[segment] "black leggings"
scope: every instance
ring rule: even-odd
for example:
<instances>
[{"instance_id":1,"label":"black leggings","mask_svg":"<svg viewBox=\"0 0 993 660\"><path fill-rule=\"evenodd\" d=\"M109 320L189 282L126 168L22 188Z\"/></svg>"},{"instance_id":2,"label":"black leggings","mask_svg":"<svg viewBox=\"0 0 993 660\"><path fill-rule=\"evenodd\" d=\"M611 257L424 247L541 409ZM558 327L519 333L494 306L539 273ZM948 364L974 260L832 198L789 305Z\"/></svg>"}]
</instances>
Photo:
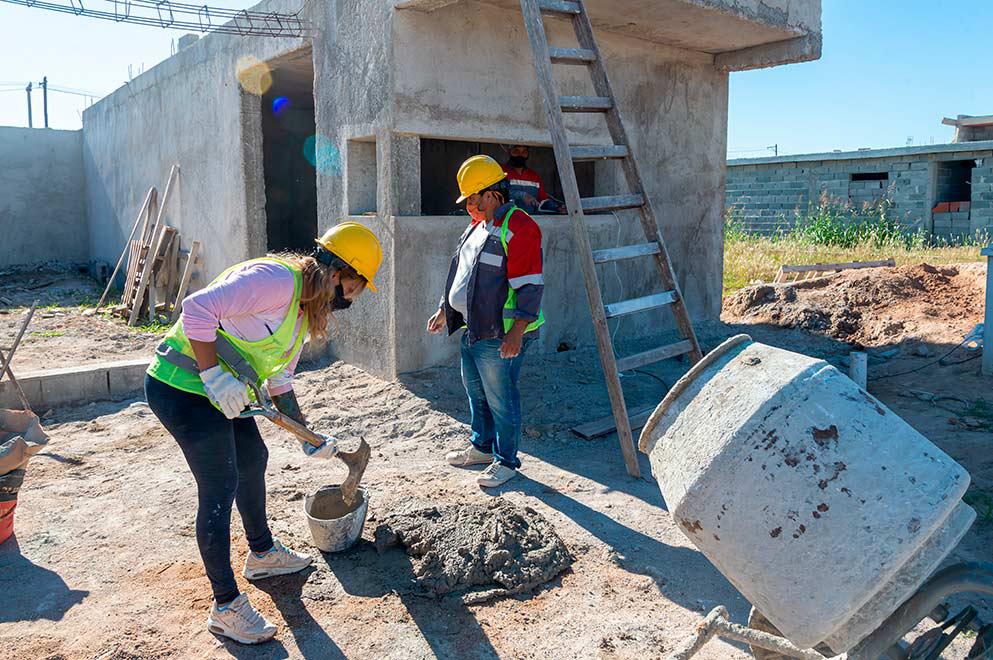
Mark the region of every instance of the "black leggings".
<instances>
[{"instance_id":1,"label":"black leggings","mask_svg":"<svg viewBox=\"0 0 993 660\"><path fill-rule=\"evenodd\" d=\"M196 480L198 492L198 507L196 521L196 537L202 559L217 603L224 604L234 600L239 594L230 559L230 523L232 503L236 501L250 549L260 553L271 549L273 541L266 519L265 502L266 498L265 479L268 452L253 418L229 420L204 397L183 392L146 375L145 386L146 399L152 411L178 443Z\"/></svg>"}]
</instances>

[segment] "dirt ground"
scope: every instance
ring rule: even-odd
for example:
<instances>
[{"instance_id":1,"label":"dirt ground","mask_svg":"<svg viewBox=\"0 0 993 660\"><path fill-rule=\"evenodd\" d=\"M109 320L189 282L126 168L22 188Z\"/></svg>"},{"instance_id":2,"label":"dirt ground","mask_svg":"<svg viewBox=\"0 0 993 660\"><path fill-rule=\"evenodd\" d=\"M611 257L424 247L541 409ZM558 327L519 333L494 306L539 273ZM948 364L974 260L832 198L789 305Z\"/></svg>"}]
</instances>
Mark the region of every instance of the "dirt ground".
<instances>
[{"instance_id":1,"label":"dirt ground","mask_svg":"<svg viewBox=\"0 0 993 660\"><path fill-rule=\"evenodd\" d=\"M364 483L370 492L370 519L360 544L343 554L323 555L311 547L302 508L304 495L343 478L343 466L305 460L292 438L271 426L262 427L269 442L269 516L274 532L288 545L312 553L315 567L301 574L241 585L260 609L281 627L276 640L258 648L215 639L203 626L210 595L193 539L196 486L175 444L139 400L58 410L46 421L52 445L30 464L17 511L15 539L0 548L0 657L56 660L198 658L280 659L285 658L595 658L599 660L661 658L691 632L696 621L717 604L726 604L736 622L746 620L749 605L672 523L643 456L644 480L627 477L614 436L587 442L572 436L570 426L608 414L608 403L593 349L530 356L523 374L525 421L522 475L494 492L479 490L473 472L445 466L442 454L466 442L467 410L457 368L444 366L385 383L343 363L311 365L298 379L297 391L314 427L349 441L365 436L374 452ZM410 559L397 548L378 555L371 541L376 521L409 497L438 503L485 502L496 496L534 508L549 520L576 559L570 570L533 594L465 606L458 597L424 598L414 586ZM969 496L983 514L949 560L993 561L993 505L993 397L975 359L945 366L932 362L952 349L979 319L981 304L956 326L922 339L898 334L870 345L870 392L968 468L974 483ZM780 326L766 320L746 322L729 312L726 322L702 325L699 338L708 350L730 335L748 331L756 340L824 358L842 367L852 347L829 333ZM630 406L657 402L686 365L673 360L624 380ZM714 640L696 657L706 660L736 660L751 657L744 647ZM233 522L235 567L239 570L247 548L236 513ZM945 658L963 658L972 640L958 641ZM993 622L993 599L975 599L985 619ZM976 356L959 348L945 363Z\"/></svg>"},{"instance_id":2,"label":"dirt ground","mask_svg":"<svg viewBox=\"0 0 993 660\"><path fill-rule=\"evenodd\" d=\"M96 304L104 290L94 280L77 270L52 264L40 268L24 269L8 269L0 272L0 346L9 346L19 330L27 311L33 302L38 301L38 307L29 327L16 352L13 365L16 374L52 368L140 358L151 356L163 333L160 328L128 327L124 319L106 314L85 316L84 312ZM110 305L119 301L111 298Z\"/></svg>"}]
</instances>

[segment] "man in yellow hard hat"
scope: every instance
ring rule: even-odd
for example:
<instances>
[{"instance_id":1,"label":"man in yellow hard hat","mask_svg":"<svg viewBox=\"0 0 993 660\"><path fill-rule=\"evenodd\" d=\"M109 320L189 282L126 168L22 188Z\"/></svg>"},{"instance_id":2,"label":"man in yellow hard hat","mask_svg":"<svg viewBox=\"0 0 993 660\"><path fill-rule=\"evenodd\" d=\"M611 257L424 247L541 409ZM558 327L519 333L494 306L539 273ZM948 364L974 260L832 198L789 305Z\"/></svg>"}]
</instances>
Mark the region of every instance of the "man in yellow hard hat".
<instances>
[{"instance_id":1,"label":"man in yellow hard hat","mask_svg":"<svg viewBox=\"0 0 993 660\"><path fill-rule=\"evenodd\" d=\"M519 378L524 355L544 322L541 306L544 284L542 269L542 236L537 223L510 200L509 188L503 168L492 157L479 155L466 160L456 174L461 194L456 203L465 202L471 221L461 238L451 263L444 294L437 311L428 322L428 332L440 333L447 327L449 336L464 327L461 343L461 370L470 406L472 435L466 448L447 454L450 465L462 467L486 463L487 467L476 480L482 487L498 487L516 475L521 463L517 456L521 433L521 414Z\"/></svg>"},{"instance_id":2,"label":"man in yellow hard hat","mask_svg":"<svg viewBox=\"0 0 993 660\"><path fill-rule=\"evenodd\" d=\"M382 249L376 236L362 224L342 221L317 239L313 254L278 254L233 265L206 287L184 299L181 318L165 336L147 372L144 391L151 410L176 441L196 480L198 500L195 536L214 598L207 622L208 630L243 643L260 643L272 638L277 628L254 609L236 583L230 558L230 522L233 502L237 501L249 549L242 574L250 580L298 572L311 564L311 556L286 547L273 537L266 518L265 476L268 452L253 418L239 417L250 401L247 383L266 387L277 409L302 423L306 422L293 391L293 374L306 336L325 338L331 314L346 308L367 288L375 291L374 278L382 260ZM305 456L325 460L337 454L337 442L328 436L320 447L302 446Z\"/></svg>"}]
</instances>

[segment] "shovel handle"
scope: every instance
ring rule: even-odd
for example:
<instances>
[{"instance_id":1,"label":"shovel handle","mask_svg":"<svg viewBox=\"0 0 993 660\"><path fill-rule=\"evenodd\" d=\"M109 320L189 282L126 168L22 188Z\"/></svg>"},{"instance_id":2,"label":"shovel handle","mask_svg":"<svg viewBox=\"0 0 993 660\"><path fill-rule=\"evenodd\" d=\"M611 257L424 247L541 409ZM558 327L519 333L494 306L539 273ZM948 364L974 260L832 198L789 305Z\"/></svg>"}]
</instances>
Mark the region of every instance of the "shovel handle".
<instances>
[{"instance_id":1,"label":"shovel handle","mask_svg":"<svg viewBox=\"0 0 993 660\"><path fill-rule=\"evenodd\" d=\"M266 411L265 416L278 426L292 433L301 439L316 447L321 446L326 441L323 437L285 415L281 413Z\"/></svg>"}]
</instances>

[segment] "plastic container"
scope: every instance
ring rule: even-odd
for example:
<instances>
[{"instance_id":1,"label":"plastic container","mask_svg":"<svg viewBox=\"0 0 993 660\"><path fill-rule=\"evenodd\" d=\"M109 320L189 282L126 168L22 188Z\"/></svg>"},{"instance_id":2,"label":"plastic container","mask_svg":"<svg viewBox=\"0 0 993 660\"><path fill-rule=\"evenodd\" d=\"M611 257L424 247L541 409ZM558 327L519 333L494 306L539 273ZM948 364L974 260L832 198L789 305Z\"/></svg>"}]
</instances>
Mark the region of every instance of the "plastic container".
<instances>
[{"instance_id":1,"label":"plastic container","mask_svg":"<svg viewBox=\"0 0 993 660\"><path fill-rule=\"evenodd\" d=\"M362 487L357 490L355 502L350 506L345 505L339 486L326 486L304 499L304 512L307 518L314 544L321 551L330 553L343 551L355 544L361 535L368 511L368 492Z\"/></svg>"},{"instance_id":2,"label":"plastic container","mask_svg":"<svg viewBox=\"0 0 993 660\"><path fill-rule=\"evenodd\" d=\"M791 641L806 649L824 642L836 655L845 652L873 630L925 581L965 534L976 514L960 501L970 482L967 471L837 369L821 360L753 342L746 334L726 341L697 364L670 391L651 416L642 433L639 447L650 456L653 472L676 523L697 548Z\"/></svg>"},{"instance_id":3,"label":"plastic container","mask_svg":"<svg viewBox=\"0 0 993 660\"><path fill-rule=\"evenodd\" d=\"M0 502L0 544L2 544L11 536L13 532L14 514L17 504L16 500L12 501Z\"/></svg>"}]
</instances>

